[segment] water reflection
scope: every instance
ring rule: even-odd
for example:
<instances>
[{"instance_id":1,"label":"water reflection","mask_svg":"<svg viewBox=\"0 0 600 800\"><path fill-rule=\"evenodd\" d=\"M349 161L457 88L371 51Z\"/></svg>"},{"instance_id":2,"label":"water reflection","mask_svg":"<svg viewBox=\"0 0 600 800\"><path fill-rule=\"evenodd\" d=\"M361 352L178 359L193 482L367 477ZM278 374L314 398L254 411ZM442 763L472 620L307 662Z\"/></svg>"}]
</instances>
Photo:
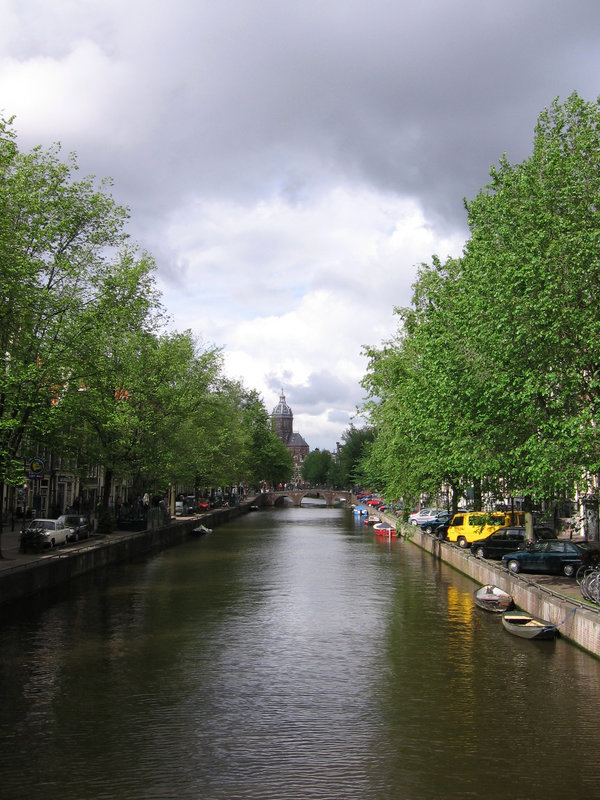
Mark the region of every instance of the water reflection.
<instances>
[{"instance_id":1,"label":"water reflection","mask_svg":"<svg viewBox=\"0 0 600 800\"><path fill-rule=\"evenodd\" d=\"M1 663L0 754L3 798L91 798L260 798L451 798L548 798L593 797L598 778L593 737L599 710L595 686L600 676L600 663L564 642L528 643L507 635L496 616L477 609L472 602L473 583L407 542L381 540L344 510L294 508L254 514L201 540L194 540L146 562L126 566L83 582L49 605L14 610L0 628ZM573 752L586 767L583 773L567 767ZM515 779L515 764L528 764Z\"/></svg>"}]
</instances>

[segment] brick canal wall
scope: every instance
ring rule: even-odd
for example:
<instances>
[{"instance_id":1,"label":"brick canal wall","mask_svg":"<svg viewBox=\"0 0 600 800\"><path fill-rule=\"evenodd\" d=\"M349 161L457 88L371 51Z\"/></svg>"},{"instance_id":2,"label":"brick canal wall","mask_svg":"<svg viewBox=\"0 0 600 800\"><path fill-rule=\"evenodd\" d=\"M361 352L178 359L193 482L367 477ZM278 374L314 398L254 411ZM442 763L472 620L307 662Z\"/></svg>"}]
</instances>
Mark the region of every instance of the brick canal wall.
<instances>
[{"instance_id":1,"label":"brick canal wall","mask_svg":"<svg viewBox=\"0 0 600 800\"><path fill-rule=\"evenodd\" d=\"M528 613L559 626L561 635L596 657L600 659L600 609L536 582L536 575L511 574L497 562L475 558L470 552L447 542L440 541L412 526L400 524L397 518L383 514L378 516L396 526L406 541L430 553L435 557L473 579L480 585L495 584L512 596L517 606ZM578 591L578 586L572 578L568 585L575 595Z\"/></svg>"}]
</instances>

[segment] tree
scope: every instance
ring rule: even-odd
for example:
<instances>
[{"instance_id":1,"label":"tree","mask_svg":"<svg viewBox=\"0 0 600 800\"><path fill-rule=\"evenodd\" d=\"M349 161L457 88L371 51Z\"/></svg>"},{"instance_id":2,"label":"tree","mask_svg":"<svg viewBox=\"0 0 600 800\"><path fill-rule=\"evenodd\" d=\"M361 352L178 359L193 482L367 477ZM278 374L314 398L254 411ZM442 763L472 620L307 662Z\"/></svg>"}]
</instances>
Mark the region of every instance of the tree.
<instances>
[{"instance_id":1,"label":"tree","mask_svg":"<svg viewBox=\"0 0 600 800\"><path fill-rule=\"evenodd\" d=\"M491 174L491 183L466 205L472 235L460 259L423 265L415 285L411 308L398 310L402 320L396 337L381 348L367 350L371 362L364 383L370 393L367 409L377 432L366 463L367 472L383 485L413 496L444 481L461 491L468 485L474 486L476 504L483 492L522 493L544 499L566 491L577 482L588 492L600 470L600 443L597 431L600 400L600 318L597 311L600 300L600 103L586 103L574 92L562 106L557 100L537 120L532 157L515 166L503 158Z\"/></svg>"},{"instance_id":2,"label":"tree","mask_svg":"<svg viewBox=\"0 0 600 800\"><path fill-rule=\"evenodd\" d=\"M374 432L372 428L368 426L359 429L352 425L342 434L342 445L338 458L338 467L335 480L330 481L340 487L349 487L362 484L361 475L361 460L365 454L366 446L373 440Z\"/></svg>"},{"instance_id":3,"label":"tree","mask_svg":"<svg viewBox=\"0 0 600 800\"><path fill-rule=\"evenodd\" d=\"M0 350L4 362L0 375L0 497L6 484L15 485L23 481L22 452L47 434L52 424L52 408L68 377L81 332L81 310L94 303L96 282L106 268L108 254L121 246L125 239L123 225L127 215L126 209L116 204L108 193L108 181L97 186L93 178L73 180L76 164L72 156L65 164L59 160L60 148L58 144L45 152L36 147L29 155L19 153L11 120L0 119L0 260L2 266L2 287L0 295Z\"/></svg>"},{"instance_id":4,"label":"tree","mask_svg":"<svg viewBox=\"0 0 600 800\"><path fill-rule=\"evenodd\" d=\"M301 472L304 480L313 485L319 485L327 483L332 463L332 458L331 453L327 450L320 451L318 448L307 455L302 464Z\"/></svg>"},{"instance_id":5,"label":"tree","mask_svg":"<svg viewBox=\"0 0 600 800\"><path fill-rule=\"evenodd\" d=\"M471 333L474 346L494 369L497 384L487 393L487 401L504 400L503 428L515 473L523 488L539 496L563 490L586 474L597 474L600 467L600 444L597 433L600 378L600 318L597 311L600 298L600 206L600 103L587 103L574 92L562 106L557 100L538 118L532 157L513 167L504 157L491 175L492 183L467 206L472 235L466 251L465 274L475 306L493 308L493 321L480 314Z\"/></svg>"},{"instance_id":6,"label":"tree","mask_svg":"<svg viewBox=\"0 0 600 800\"><path fill-rule=\"evenodd\" d=\"M477 484L489 467L489 460L485 424L478 416L478 393L484 378L471 368L471 356L460 306L461 262L451 259L444 264L435 257L431 265L421 265L413 290L412 307L395 309L401 321L396 336L381 348L368 348L369 368L363 383L370 398L365 408L376 431L374 441L362 463L367 484L391 497L402 498L408 503L417 502L423 493L437 495L442 482L454 488L456 497L464 486Z\"/></svg>"}]
</instances>

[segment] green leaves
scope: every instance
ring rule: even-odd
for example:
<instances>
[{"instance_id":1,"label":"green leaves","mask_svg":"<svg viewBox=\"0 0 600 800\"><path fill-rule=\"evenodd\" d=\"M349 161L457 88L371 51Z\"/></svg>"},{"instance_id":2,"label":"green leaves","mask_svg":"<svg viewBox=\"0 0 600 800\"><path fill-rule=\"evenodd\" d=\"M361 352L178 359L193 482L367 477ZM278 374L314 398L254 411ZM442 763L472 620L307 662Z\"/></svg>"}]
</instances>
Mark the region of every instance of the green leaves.
<instances>
[{"instance_id":1,"label":"green leaves","mask_svg":"<svg viewBox=\"0 0 600 800\"><path fill-rule=\"evenodd\" d=\"M466 205L471 235L461 259L423 265L417 277L411 308L400 310L401 325L394 340L369 353L370 365L364 384L372 397L368 407L378 434L370 456L371 470L378 464L387 486L410 497L450 480L461 484L483 481L497 494L516 492L548 496L599 467L600 451L597 432L600 392L600 104L586 102L575 93L562 105L557 101L538 118L532 157L514 166L504 156L491 171L491 183Z\"/></svg>"}]
</instances>

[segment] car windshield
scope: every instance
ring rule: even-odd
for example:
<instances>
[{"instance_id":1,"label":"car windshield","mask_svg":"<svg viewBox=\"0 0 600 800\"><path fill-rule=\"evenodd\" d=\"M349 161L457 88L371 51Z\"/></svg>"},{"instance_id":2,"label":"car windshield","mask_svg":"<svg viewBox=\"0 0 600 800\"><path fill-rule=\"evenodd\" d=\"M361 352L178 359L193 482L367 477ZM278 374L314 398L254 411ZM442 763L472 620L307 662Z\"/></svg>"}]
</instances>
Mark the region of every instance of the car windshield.
<instances>
[{"instance_id":1,"label":"car windshield","mask_svg":"<svg viewBox=\"0 0 600 800\"><path fill-rule=\"evenodd\" d=\"M38 520L33 521L30 527L35 529L46 530L55 530L55 521L51 520Z\"/></svg>"},{"instance_id":2,"label":"car windshield","mask_svg":"<svg viewBox=\"0 0 600 800\"><path fill-rule=\"evenodd\" d=\"M79 517L75 516L65 516L63 521L64 521L66 525L75 525L75 526L79 525L80 521Z\"/></svg>"}]
</instances>

